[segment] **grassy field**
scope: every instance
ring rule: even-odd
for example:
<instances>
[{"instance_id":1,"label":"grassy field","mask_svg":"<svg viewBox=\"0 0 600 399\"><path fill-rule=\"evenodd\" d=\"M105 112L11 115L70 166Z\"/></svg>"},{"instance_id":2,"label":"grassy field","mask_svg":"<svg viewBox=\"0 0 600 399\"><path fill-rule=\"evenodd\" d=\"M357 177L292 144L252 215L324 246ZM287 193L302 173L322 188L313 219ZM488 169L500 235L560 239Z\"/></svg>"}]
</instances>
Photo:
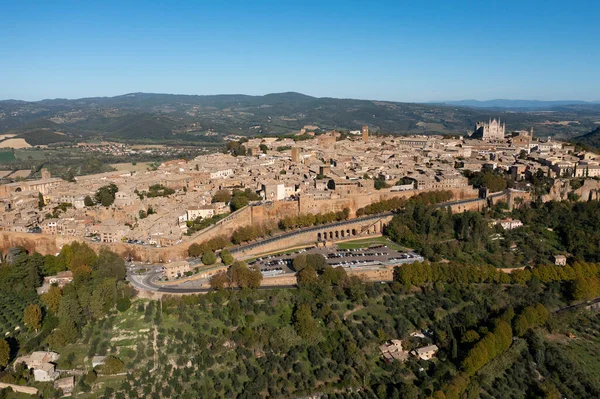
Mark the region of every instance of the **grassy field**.
<instances>
[{"instance_id":1,"label":"grassy field","mask_svg":"<svg viewBox=\"0 0 600 399\"><path fill-rule=\"evenodd\" d=\"M46 158L44 150L36 149L28 150L18 149L20 150L15 150L15 154L16 158L23 160L27 160L30 156L33 160L43 160Z\"/></svg>"},{"instance_id":2,"label":"grassy field","mask_svg":"<svg viewBox=\"0 0 600 399\"><path fill-rule=\"evenodd\" d=\"M0 150L0 162L5 162L12 161L16 159L14 154L12 150Z\"/></svg>"},{"instance_id":3,"label":"grassy field","mask_svg":"<svg viewBox=\"0 0 600 399\"><path fill-rule=\"evenodd\" d=\"M151 164L151 162L140 162L135 165L131 163L120 163L110 164L110 166L119 171L136 171L134 172L146 171Z\"/></svg>"},{"instance_id":4,"label":"grassy field","mask_svg":"<svg viewBox=\"0 0 600 399\"><path fill-rule=\"evenodd\" d=\"M389 248L401 251L407 251L408 249L397 244L390 240L385 237L371 237L373 238L362 239L343 242L336 245L340 249L350 249L367 248L374 245L385 245Z\"/></svg>"}]
</instances>

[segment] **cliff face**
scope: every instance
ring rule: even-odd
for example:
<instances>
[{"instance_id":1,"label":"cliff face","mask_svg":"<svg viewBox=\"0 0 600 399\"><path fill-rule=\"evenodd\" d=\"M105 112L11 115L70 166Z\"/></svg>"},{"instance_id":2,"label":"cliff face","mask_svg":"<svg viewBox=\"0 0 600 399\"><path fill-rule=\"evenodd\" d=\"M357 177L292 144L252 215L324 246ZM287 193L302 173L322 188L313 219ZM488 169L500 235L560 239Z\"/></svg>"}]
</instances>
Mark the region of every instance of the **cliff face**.
<instances>
[{"instance_id":1,"label":"cliff face","mask_svg":"<svg viewBox=\"0 0 600 399\"><path fill-rule=\"evenodd\" d=\"M580 197L580 201L584 201L597 200L600 198L600 181L594 180L590 180L586 179L583 186L579 189L574 191Z\"/></svg>"},{"instance_id":2,"label":"cliff face","mask_svg":"<svg viewBox=\"0 0 600 399\"><path fill-rule=\"evenodd\" d=\"M571 187L568 179L556 179L550 191L550 193L542 197L542 202L567 200L570 193L576 193L579 197L579 201L587 201L600 199L600 181L588 179L585 180L583 186L578 189L574 190Z\"/></svg>"},{"instance_id":3,"label":"cliff face","mask_svg":"<svg viewBox=\"0 0 600 399\"><path fill-rule=\"evenodd\" d=\"M10 247L24 247L29 253L37 251L43 255L49 254L53 255L60 251L60 247L72 240L65 240L65 238L61 236L57 236L38 234L17 233L11 232L0 232L0 250L4 255Z\"/></svg>"}]
</instances>

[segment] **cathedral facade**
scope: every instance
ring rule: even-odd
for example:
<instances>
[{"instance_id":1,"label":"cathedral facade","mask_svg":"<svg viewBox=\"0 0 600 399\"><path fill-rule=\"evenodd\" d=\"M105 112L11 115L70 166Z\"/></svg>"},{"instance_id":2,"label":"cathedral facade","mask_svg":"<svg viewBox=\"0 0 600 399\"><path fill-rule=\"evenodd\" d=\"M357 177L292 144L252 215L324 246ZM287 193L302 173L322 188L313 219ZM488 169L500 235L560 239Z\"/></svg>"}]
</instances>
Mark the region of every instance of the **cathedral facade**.
<instances>
[{"instance_id":1,"label":"cathedral facade","mask_svg":"<svg viewBox=\"0 0 600 399\"><path fill-rule=\"evenodd\" d=\"M481 139L485 141L503 141L505 134L505 122L503 125L500 120L490 119L488 123L482 122L477 123L474 130L473 137Z\"/></svg>"}]
</instances>

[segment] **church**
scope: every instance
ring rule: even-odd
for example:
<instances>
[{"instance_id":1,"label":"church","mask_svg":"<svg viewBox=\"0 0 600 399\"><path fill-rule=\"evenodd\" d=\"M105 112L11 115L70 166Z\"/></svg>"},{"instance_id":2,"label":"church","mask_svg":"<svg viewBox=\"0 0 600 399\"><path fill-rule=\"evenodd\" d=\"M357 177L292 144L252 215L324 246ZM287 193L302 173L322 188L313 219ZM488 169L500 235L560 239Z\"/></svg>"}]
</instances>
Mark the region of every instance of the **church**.
<instances>
[{"instance_id":1,"label":"church","mask_svg":"<svg viewBox=\"0 0 600 399\"><path fill-rule=\"evenodd\" d=\"M490 119L488 123L482 122L478 122L475 127L474 134L470 137L474 138L478 138L484 141L500 141L504 140L505 132L505 123L502 125L500 119L496 120L497 119Z\"/></svg>"}]
</instances>

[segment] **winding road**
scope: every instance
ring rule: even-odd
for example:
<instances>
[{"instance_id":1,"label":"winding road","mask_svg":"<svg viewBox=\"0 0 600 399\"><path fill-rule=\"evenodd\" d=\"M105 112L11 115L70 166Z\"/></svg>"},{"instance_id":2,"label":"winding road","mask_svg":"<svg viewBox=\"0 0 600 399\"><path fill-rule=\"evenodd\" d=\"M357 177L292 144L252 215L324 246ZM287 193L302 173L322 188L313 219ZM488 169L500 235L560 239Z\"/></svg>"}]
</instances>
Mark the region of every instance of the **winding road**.
<instances>
[{"instance_id":1,"label":"winding road","mask_svg":"<svg viewBox=\"0 0 600 399\"><path fill-rule=\"evenodd\" d=\"M211 288L201 288L183 287L179 284L164 285L155 283L156 279L163 273L160 270L161 265L153 265L151 271L143 274L138 274L134 268L129 269L126 279L137 288L142 290L163 293L185 294L204 293L211 291ZM295 285L279 285L275 286L261 286L257 289L272 289L295 288Z\"/></svg>"}]
</instances>

